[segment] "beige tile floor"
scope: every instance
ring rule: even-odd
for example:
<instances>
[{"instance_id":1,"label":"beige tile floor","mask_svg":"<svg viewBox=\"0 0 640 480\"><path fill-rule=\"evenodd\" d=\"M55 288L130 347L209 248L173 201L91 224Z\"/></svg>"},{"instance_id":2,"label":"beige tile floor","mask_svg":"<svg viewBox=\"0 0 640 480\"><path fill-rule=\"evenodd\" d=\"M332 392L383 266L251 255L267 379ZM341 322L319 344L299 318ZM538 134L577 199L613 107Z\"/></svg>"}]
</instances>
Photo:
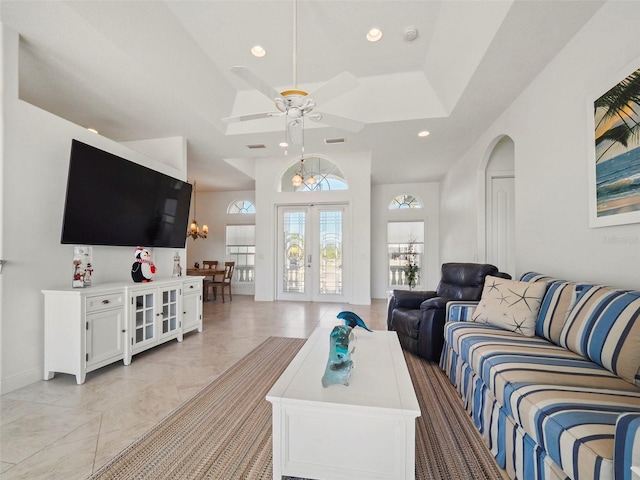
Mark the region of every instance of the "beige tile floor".
<instances>
[{"instance_id":1,"label":"beige tile floor","mask_svg":"<svg viewBox=\"0 0 640 480\"><path fill-rule=\"evenodd\" d=\"M204 303L204 331L186 334L183 343L172 341L135 356L128 367L119 362L87 374L86 382L79 386L72 375L58 374L51 380L38 382L0 397L0 479L54 480L84 479L169 413L270 336L307 338L316 327L340 324L335 315L343 310L352 310L362 317L371 329L386 329L386 301L374 300L370 306L324 303L276 302L254 302L252 297L237 295L223 304L219 301Z\"/></svg>"}]
</instances>

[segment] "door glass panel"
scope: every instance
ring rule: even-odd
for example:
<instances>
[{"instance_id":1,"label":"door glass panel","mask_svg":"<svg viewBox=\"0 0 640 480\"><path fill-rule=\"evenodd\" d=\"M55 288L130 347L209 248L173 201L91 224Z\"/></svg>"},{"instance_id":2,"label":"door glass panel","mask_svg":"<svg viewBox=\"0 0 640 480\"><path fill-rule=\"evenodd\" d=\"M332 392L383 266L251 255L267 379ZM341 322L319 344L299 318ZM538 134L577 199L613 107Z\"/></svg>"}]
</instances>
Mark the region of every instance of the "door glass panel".
<instances>
[{"instance_id":1,"label":"door glass panel","mask_svg":"<svg viewBox=\"0 0 640 480\"><path fill-rule=\"evenodd\" d=\"M135 341L136 343L153 338L154 319L153 310L153 294L143 294L135 296L135 307L136 305L135 320L136 327L135 336Z\"/></svg>"},{"instance_id":2,"label":"door glass panel","mask_svg":"<svg viewBox=\"0 0 640 480\"><path fill-rule=\"evenodd\" d=\"M320 265L320 294L342 294L342 210L336 211L320 211L320 249L319 253Z\"/></svg>"},{"instance_id":3,"label":"door glass panel","mask_svg":"<svg viewBox=\"0 0 640 480\"><path fill-rule=\"evenodd\" d=\"M305 281L305 212L284 212L284 253L283 257L284 263L284 279L283 292L304 293Z\"/></svg>"}]
</instances>

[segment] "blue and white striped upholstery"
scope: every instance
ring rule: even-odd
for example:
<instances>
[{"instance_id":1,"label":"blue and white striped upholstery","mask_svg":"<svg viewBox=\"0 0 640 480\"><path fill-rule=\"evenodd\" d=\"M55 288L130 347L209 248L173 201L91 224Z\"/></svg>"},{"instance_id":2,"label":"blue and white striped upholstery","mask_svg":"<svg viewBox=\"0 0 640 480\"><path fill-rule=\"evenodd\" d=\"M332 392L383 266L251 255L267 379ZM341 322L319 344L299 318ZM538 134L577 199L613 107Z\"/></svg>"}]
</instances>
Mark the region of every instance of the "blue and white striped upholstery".
<instances>
[{"instance_id":1,"label":"blue and white striped upholstery","mask_svg":"<svg viewBox=\"0 0 640 480\"><path fill-rule=\"evenodd\" d=\"M615 470L616 478L626 478L625 476L631 467L635 467L640 473L640 414L629 413L618 416L616 427L614 456L615 462Z\"/></svg>"},{"instance_id":2,"label":"blue and white striped upholstery","mask_svg":"<svg viewBox=\"0 0 640 480\"><path fill-rule=\"evenodd\" d=\"M477 301L461 301L451 301L447 302L446 315L447 321L467 321L471 320L473 314L478 303Z\"/></svg>"},{"instance_id":3,"label":"blue and white striped upholstery","mask_svg":"<svg viewBox=\"0 0 640 480\"><path fill-rule=\"evenodd\" d=\"M582 356L537 337L528 337L524 339L519 334L472 322L458 322L445 325L445 340L466 364L470 365L499 401L504 401L504 386L514 382L542 383L590 388L600 387L623 391L640 391L640 390L609 371Z\"/></svg>"},{"instance_id":4,"label":"blue and white striped upholstery","mask_svg":"<svg viewBox=\"0 0 640 480\"><path fill-rule=\"evenodd\" d=\"M568 316L560 333L558 344L577 353L606 368L629 382L640 386L640 292L624 291L601 286L593 286L582 294Z\"/></svg>"},{"instance_id":5,"label":"blue and white striped upholstery","mask_svg":"<svg viewBox=\"0 0 640 480\"><path fill-rule=\"evenodd\" d=\"M521 275L520 281L535 282L542 281L542 282L551 283L557 281L564 281L552 277L547 275L541 274L537 272L528 272Z\"/></svg>"},{"instance_id":6,"label":"blue and white striped upholstery","mask_svg":"<svg viewBox=\"0 0 640 480\"><path fill-rule=\"evenodd\" d=\"M616 423L624 412L634 412L640 419L640 390L591 362L585 362L602 371L607 383L622 389L562 384L562 374L551 375L533 371L531 375L534 381L512 382L501 379L502 373L493 374L493 388L447 344L441 363L459 391L475 424L500 465L507 470L511 478L532 479L566 478L575 479L627 479L631 476L614 475L614 448L619 432ZM512 372L507 361L502 365L506 376L531 373L515 362ZM632 452L640 449L640 433L637 438L629 441L635 448L627 446L627 461L632 462ZM571 382L582 383L569 367L566 378ZM544 383L544 379L555 379L559 384Z\"/></svg>"},{"instance_id":7,"label":"blue and white striped upholstery","mask_svg":"<svg viewBox=\"0 0 640 480\"><path fill-rule=\"evenodd\" d=\"M575 304L580 288L576 283L560 281L554 281L549 285L541 306L536 327L536 335L557 344L559 339L560 332L564 324L569 313Z\"/></svg>"},{"instance_id":8,"label":"blue and white striped upholstery","mask_svg":"<svg viewBox=\"0 0 640 480\"><path fill-rule=\"evenodd\" d=\"M631 466L640 466L640 315L640 293L559 280L533 272L521 276L522 281L542 281L548 285L536 324L536 337L526 337L495 327L468 321L472 305L452 305L448 312L456 320L445 325L445 346L441 359L441 365L461 395L465 407L498 462L512 479L632 480Z\"/></svg>"}]
</instances>

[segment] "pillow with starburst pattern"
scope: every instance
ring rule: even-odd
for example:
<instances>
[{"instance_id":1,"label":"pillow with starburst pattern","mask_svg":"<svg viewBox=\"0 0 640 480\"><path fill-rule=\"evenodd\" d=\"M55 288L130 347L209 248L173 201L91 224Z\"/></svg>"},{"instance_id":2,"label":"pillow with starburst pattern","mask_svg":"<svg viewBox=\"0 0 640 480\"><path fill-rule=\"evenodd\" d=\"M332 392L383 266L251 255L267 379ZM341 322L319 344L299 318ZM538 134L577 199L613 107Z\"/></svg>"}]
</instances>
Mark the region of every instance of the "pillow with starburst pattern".
<instances>
[{"instance_id":1,"label":"pillow with starburst pattern","mask_svg":"<svg viewBox=\"0 0 640 480\"><path fill-rule=\"evenodd\" d=\"M491 276L486 276L481 298L472 316L473 322L485 323L529 337L534 336L538 312L547 287L546 282L525 282L505 279Z\"/></svg>"}]
</instances>

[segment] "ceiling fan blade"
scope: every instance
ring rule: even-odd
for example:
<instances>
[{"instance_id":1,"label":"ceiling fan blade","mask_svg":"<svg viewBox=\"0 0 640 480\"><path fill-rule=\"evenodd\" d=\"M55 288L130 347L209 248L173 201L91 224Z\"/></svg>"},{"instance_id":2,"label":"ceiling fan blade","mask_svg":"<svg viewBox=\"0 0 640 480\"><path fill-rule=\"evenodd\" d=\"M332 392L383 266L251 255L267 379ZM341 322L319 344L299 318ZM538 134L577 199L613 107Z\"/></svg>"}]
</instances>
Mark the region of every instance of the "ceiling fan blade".
<instances>
[{"instance_id":1,"label":"ceiling fan blade","mask_svg":"<svg viewBox=\"0 0 640 480\"><path fill-rule=\"evenodd\" d=\"M359 121L343 117L319 112L313 112L312 114L304 116L312 120L330 126L353 132L360 132L364 127L366 123Z\"/></svg>"},{"instance_id":2,"label":"ceiling fan blade","mask_svg":"<svg viewBox=\"0 0 640 480\"><path fill-rule=\"evenodd\" d=\"M259 113L242 115L231 117L227 117L220 119L227 123L233 123L253 120L271 117L271 116L275 116L280 115L280 113L270 112Z\"/></svg>"},{"instance_id":3,"label":"ceiling fan blade","mask_svg":"<svg viewBox=\"0 0 640 480\"><path fill-rule=\"evenodd\" d=\"M317 104L321 105L359 86L359 82L355 76L349 72L345 71L325 83L309 94L309 95Z\"/></svg>"},{"instance_id":4,"label":"ceiling fan blade","mask_svg":"<svg viewBox=\"0 0 640 480\"><path fill-rule=\"evenodd\" d=\"M281 97L281 94L247 68L242 66L234 66L230 68L230 70L249 84L273 101L277 98Z\"/></svg>"}]
</instances>

